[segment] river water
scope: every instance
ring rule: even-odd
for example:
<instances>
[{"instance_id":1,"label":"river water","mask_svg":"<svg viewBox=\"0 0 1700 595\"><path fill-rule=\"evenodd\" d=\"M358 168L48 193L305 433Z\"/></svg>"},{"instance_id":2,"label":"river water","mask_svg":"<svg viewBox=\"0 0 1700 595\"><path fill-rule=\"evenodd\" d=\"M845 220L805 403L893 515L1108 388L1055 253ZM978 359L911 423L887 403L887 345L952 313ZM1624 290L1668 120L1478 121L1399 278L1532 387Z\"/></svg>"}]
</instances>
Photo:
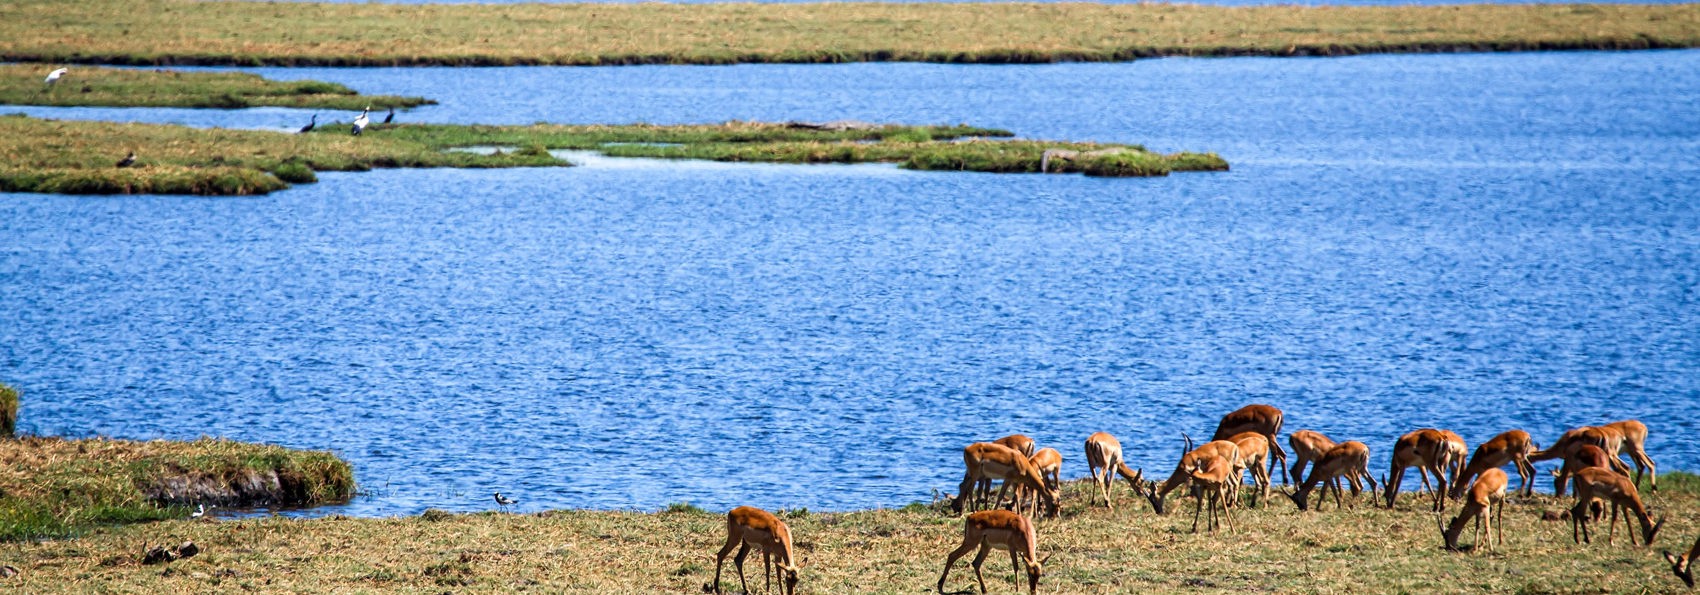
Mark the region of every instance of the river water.
<instances>
[{"instance_id":1,"label":"river water","mask_svg":"<svg viewBox=\"0 0 1700 595\"><path fill-rule=\"evenodd\" d=\"M427 95L443 103L398 115L401 121L513 123L850 119L1001 126L1026 137L1144 143L1157 150L1219 151L1234 170L1145 179L912 172L881 165L803 166L585 159L578 168L324 173L319 182L261 198L0 196L0 380L24 389L22 429L43 434L189 438L206 435L334 450L354 462L364 496L317 512L374 515L489 508L496 489L523 499L521 510L560 507L656 509L677 502L828 510L900 505L956 489L962 445L1021 431L1064 452L1066 478L1085 475L1080 442L1094 430L1119 435L1132 466L1165 471L1181 450L1181 434L1208 435L1220 414L1253 401L1281 406L1288 426L1369 443L1378 474L1397 435L1425 425L1452 428L1474 444L1515 426L1548 443L1567 427L1633 417L1650 425L1649 451L1662 469L1700 470L1694 406L1700 393L1700 51L1399 55L1322 59L1162 59L1119 64L1000 65L873 64L444 69L251 69L275 78L336 80L367 92ZM288 129L306 123L302 110L5 109L46 116Z\"/></svg>"}]
</instances>

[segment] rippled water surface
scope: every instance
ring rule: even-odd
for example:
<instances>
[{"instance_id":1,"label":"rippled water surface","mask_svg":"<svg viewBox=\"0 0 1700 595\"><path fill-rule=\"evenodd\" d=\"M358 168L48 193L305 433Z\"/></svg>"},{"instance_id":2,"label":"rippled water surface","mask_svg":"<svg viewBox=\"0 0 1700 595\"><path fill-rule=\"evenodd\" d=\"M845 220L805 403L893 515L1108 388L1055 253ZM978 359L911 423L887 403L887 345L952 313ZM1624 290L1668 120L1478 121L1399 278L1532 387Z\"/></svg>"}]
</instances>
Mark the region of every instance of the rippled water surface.
<instances>
[{"instance_id":1,"label":"rippled water surface","mask_svg":"<svg viewBox=\"0 0 1700 595\"><path fill-rule=\"evenodd\" d=\"M1134 466L1171 466L1183 433L1208 434L1220 414L1248 402L1272 402L1287 411L1287 431L1308 428L1371 444L1379 468L1397 434L1422 426L1453 427L1473 443L1518 426L1547 443L1566 427L1635 416L1651 426L1650 452L1663 469L1700 469L1693 405L1700 399L1700 51L1188 60L1030 66L922 65L429 69L258 69L271 77L333 79L366 91L430 95L444 104L401 114L402 121L706 122L731 119L959 122L1004 127L1029 137L1141 142L1162 150L1218 150L1235 169L1148 179L910 172L887 166L777 166L591 159L572 169L321 173L322 182L259 198L0 196L0 378L25 390L22 427L43 434L190 437L206 434L335 450L353 461L367 495L334 510L357 515L485 508L494 489L523 498L523 507L659 508L671 503L836 509L907 503L955 488L964 443L1023 431L1066 454L1064 476L1084 476L1080 442L1096 429L1120 435ZM292 129L307 112L24 108L44 116Z\"/></svg>"}]
</instances>

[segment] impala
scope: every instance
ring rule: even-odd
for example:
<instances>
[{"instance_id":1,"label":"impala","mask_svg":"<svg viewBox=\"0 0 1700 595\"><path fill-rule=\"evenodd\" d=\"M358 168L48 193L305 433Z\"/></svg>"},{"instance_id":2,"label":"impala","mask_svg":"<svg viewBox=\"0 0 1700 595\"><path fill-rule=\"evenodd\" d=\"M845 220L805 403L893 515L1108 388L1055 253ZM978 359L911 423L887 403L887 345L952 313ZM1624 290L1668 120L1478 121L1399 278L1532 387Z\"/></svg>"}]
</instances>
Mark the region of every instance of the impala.
<instances>
[{"instance_id":1,"label":"impala","mask_svg":"<svg viewBox=\"0 0 1700 595\"><path fill-rule=\"evenodd\" d=\"M1062 462L1062 456L1056 449L1047 447L1036 452L1029 460L1038 471L1048 490L1055 491L1060 490L1060 466ZM1054 518L1060 512L1053 508L1048 510L1047 515Z\"/></svg>"},{"instance_id":2,"label":"impala","mask_svg":"<svg viewBox=\"0 0 1700 595\"><path fill-rule=\"evenodd\" d=\"M1602 427L1616 428L1624 437L1623 445L1626 451L1636 466L1635 482L1639 485L1644 467L1650 480L1652 491L1657 491L1656 478L1656 469L1652 461L1645 451L1645 443L1648 433L1648 429L1642 422L1635 420L1625 420L1606 424Z\"/></svg>"},{"instance_id":3,"label":"impala","mask_svg":"<svg viewBox=\"0 0 1700 595\"><path fill-rule=\"evenodd\" d=\"M1308 510L1308 498L1311 491L1319 484L1324 485L1324 499L1328 488L1333 488L1337 508L1341 507L1341 493L1340 479L1345 479L1351 484L1354 500L1363 488L1360 479L1367 480L1372 491L1376 488L1374 479L1369 476L1367 469L1369 450L1362 442L1348 441L1337 445L1317 460L1309 475L1297 491L1288 495L1300 510Z\"/></svg>"},{"instance_id":4,"label":"impala","mask_svg":"<svg viewBox=\"0 0 1700 595\"><path fill-rule=\"evenodd\" d=\"M1586 468L1577 472L1574 477L1578 501L1570 512L1573 529L1573 538L1577 543L1590 542L1587 524L1588 505L1596 499L1611 503L1612 513L1608 535L1608 546L1612 543L1620 509L1625 511L1625 523L1627 527L1631 521L1628 514L1633 514L1640 522L1645 545L1650 547L1665 520L1661 518L1657 523L1653 522L1632 481L1627 477L1606 469ZM1627 529L1633 542L1633 526Z\"/></svg>"},{"instance_id":5,"label":"impala","mask_svg":"<svg viewBox=\"0 0 1700 595\"><path fill-rule=\"evenodd\" d=\"M1391 459L1389 473L1384 479L1384 494L1387 508L1393 508L1398 491L1406 471L1413 466L1417 469L1425 491L1431 491L1434 500L1432 507L1435 512L1443 512L1447 482L1445 470L1448 450L1446 436L1439 429L1425 428L1406 433L1396 441ZM1428 477L1431 473L1435 476L1439 486L1438 490L1431 486Z\"/></svg>"},{"instance_id":6,"label":"impala","mask_svg":"<svg viewBox=\"0 0 1700 595\"><path fill-rule=\"evenodd\" d=\"M1602 449L1610 458L1609 463L1611 468L1627 476L1631 470L1618 457L1625 439L1623 433L1616 428L1605 426L1587 426L1566 431L1551 447L1529 454L1528 461L1535 462L1555 459L1563 457L1582 444L1592 444Z\"/></svg>"},{"instance_id":7,"label":"impala","mask_svg":"<svg viewBox=\"0 0 1700 595\"><path fill-rule=\"evenodd\" d=\"M953 511L963 512L965 504L970 507L984 504L984 497L988 495L991 479L1003 479L1003 485L998 494L997 505L1001 505L1004 497L1012 487L1017 489L1017 495L1021 494L1020 489L1027 489L1039 495L1047 509L1057 508L1057 491L1047 488L1039 471L1028 458L1013 449L993 443L975 443L964 448L965 475L959 487L959 494L952 504Z\"/></svg>"},{"instance_id":8,"label":"impala","mask_svg":"<svg viewBox=\"0 0 1700 595\"><path fill-rule=\"evenodd\" d=\"M1469 498L1460 512L1443 532L1446 549L1454 551L1458 550L1457 540L1466 523L1473 517L1476 521L1475 549L1492 549L1492 538L1497 527L1498 542L1503 545L1503 515L1508 476L1502 469L1494 468L1481 473L1469 490Z\"/></svg>"},{"instance_id":9,"label":"impala","mask_svg":"<svg viewBox=\"0 0 1700 595\"><path fill-rule=\"evenodd\" d=\"M1272 475L1274 465L1279 461L1283 474L1283 485L1288 485L1290 480L1287 474L1287 453L1279 447L1278 434L1283 424L1284 417L1282 411L1270 405L1255 404L1245 406L1226 415L1220 421L1212 440L1225 440L1235 435L1245 432L1254 432L1264 435L1273 451L1274 458L1270 460L1270 471Z\"/></svg>"},{"instance_id":10,"label":"impala","mask_svg":"<svg viewBox=\"0 0 1700 595\"><path fill-rule=\"evenodd\" d=\"M1556 496L1564 496L1567 479L1583 468L1597 467L1614 471L1610 465L1610 456L1601 448L1593 444L1579 444L1574 444L1564 459L1564 464L1562 468L1554 472L1554 492Z\"/></svg>"},{"instance_id":11,"label":"impala","mask_svg":"<svg viewBox=\"0 0 1700 595\"><path fill-rule=\"evenodd\" d=\"M977 546L980 550L971 563L982 594L987 593L981 570L982 565L991 548L1010 551L1013 572L1019 573L1022 562L1026 565L1030 595L1036 592L1038 583L1041 577L1044 560L1035 560L1037 553L1037 541L1033 525L1027 518L1009 510L993 510L973 513L964 519L964 535L961 545L948 555L944 570L937 584L937 592L944 593L943 588L953 564Z\"/></svg>"},{"instance_id":12,"label":"impala","mask_svg":"<svg viewBox=\"0 0 1700 595\"><path fill-rule=\"evenodd\" d=\"M1522 484L1518 490L1532 496L1535 469L1528 459L1535 446L1527 432L1520 430L1509 430L1498 435L1477 447L1465 468L1453 482L1448 496L1455 500L1462 497L1465 486L1469 485L1471 479L1488 469L1497 468L1509 463L1514 464L1522 480Z\"/></svg>"},{"instance_id":13,"label":"impala","mask_svg":"<svg viewBox=\"0 0 1700 595\"><path fill-rule=\"evenodd\" d=\"M1470 451L1464 439L1459 435L1449 430L1440 430L1444 438L1443 447L1443 469L1447 471L1449 483L1456 483L1465 465Z\"/></svg>"},{"instance_id":14,"label":"impala","mask_svg":"<svg viewBox=\"0 0 1700 595\"><path fill-rule=\"evenodd\" d=\"M1307 464L1318 460L1337 444L1322 433L1309 430L1301 430L1289 435L1289 442L1294 452L1295 461L1292 465L1291 471L1292 477L1302 478Z\"/></svg>"},{"instance_id":15,"label":"impala","mask_svg":"<svg viewBox=\"0 0 1700 595\"><path fill-rule=\"evenodd\" d=\"M1229 441L1234 442L1238 448L1242 463L1234 469L1234 485L1236 494L1229 504L1237 504L1240 472L1244 470L1249 471L1259 491L1253 504L1260 504L1266 501L1272 482L1270 471L1262 465L1269 458L1269 442L1263 435L1253 432L1246 432L1231 437Z\"/></svg>"},{"instance_id":16,"label":"impala","mask_svg":"<svg viewBox=\"0 0 1700 595\"><path fill-rule=\"evenodd\" d=\"M1695 558L1700 558L1700 538L1698 538L1687 554L1676 556L1667 551L1662 552L1664 558L1671 564L1672 570L1688 587L1693 588L1695 583L1690 564Z\"/></svg>"},{"instance_id":17,"label":"impala","mask_svg":"<svg viewBox=\"0 0 1700 595\"><path fill-rule=\"evenodd\" d=\"M1005 446L1022 453L1023 456L1031 457L1035 454L1036 443L1029 437L1022 434L1013 434L994 441L993 443Z\"/></svg>"},{"instance_id":18,"label":"impala","mask_svg":"<svg viewBox=\"0 0 1700 595\"><path fill-rule=\"evenodd\" d=\"M1113 436L1105 432L1097 432L1087 438L1085 444L1085 454L1094 483L1109 508L1113 511L1113 501L1110 494L1110 487L1113 483L1114 474L1120 474L1129 484L1136 493L1140 493L1139 485L1142 478L1142 470L1137 472L1129 470L1123 461L1121 445Z\"/></svg>"},{"instance_id":19,"label":"impala","mask_svg":"<svg viewBox=\"0 0 1700 595\"><path fill-rule=\"evenodd\" d=\"M1199 514L1206 506L1205 499L1207 494L1209 511L1207 517L1208 530L1213 532L1219 524L1218 518L1226 519L1229 532L1233 531L1232 519L1226 503L1232 492L1231 484L1237 483L1238 476L1232 463L1220 456L1212 456L1200 464L1198 468L1189 472L1191 480L1199 489L1195 494L1196 506L1192 529L1193 534L1197 532Z\"/></svg>"},{"instance_id":20,"label":"impala","mask_svg":"<svg viewBox=\"0 0 1700 595\"><path fill-rule=\"evenodd\" d=\"M1169 478L1164 481L1160 490L1154 489L1146 495L1157 514L1166 514L1164 503L1167 495L1174 490L1189 483L1191 479L1190 472L1200 467L1211 457L1220 457L1229 461L1231 466L1238 464L1240 457L1236 443L1224 440L1215 440L1193 449L1191 437L1184 435L1186 450Z\"/></svg>"},{"instance_id":21,"label":"impala","mask_svg":"<svg viewBox=\"0 0 1700 595\"><path fill-rule=\"evenodd\" d=\"M794 594L801 564L796 564L791 536L785 524L772 514L760 509L748 506L742 506L729 511L727 523L728 539L716 555L716 572L713 588L714 593L720 593L720 576L724 560L734 547L739 548L734 560L743 591L749 593L743 570L744 560L752 545L760 549L764 561L764 580L768 580L767 587L771 592L772 584L768 574L779 575L782 592Z\"/></svg>"}]
</instances>

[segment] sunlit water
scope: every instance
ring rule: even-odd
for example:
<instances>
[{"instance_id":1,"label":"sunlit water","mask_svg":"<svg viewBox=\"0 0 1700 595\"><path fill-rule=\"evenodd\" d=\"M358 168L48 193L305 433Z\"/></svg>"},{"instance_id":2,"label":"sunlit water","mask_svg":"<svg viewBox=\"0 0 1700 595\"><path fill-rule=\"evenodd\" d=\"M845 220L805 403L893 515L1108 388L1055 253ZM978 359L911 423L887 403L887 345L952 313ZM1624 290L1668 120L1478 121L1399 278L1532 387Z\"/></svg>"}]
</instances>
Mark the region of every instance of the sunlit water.
<instances>
[{"instance_id":1,"label":"sunlit water","mask_svg":"<svg viewBox=\"0 0 1700 595\"><path fill-rule=\"evenodd\" d=\"M912 172L889 166L778 166L581 158L582 168L321 173L321 182L260 198L0 196L0 378L25 390L22 428L43 434L189 438L205 434L334 450L354 462L365 496L327 511L370 515L487 508L496 489L523 499L521 510L560 507L657 509L671 503L836 509L903 504L956 488L963 444L1021 431L1065 453L1064 476L1085 475L1080 442L1093 430L1119 435L1132 465L1165 472L1181 449L1180 434L1207 435L1220 414L1251 401L1285 409L1288 431L1309 428L1371 444L1378 474L1397 435L1425 425L1456 429L1473 444L1515 426L1548 443L1567 427L1633 417L1651 426L1650 451L1662 470L1700 468L1692 406L1700 400L1700 51L1172 60L1117 64L418 69L257 69L268 76L342 81L366 92L427 95L444 103L399 115L403 122L713 122L731 119L959 122L1008 128L1028 137L1145 143L1160 150L1218 150L1235 169L1148 179ZM285 129L305 124L307 112L5 108L39 115Z\"/></svg>"}]
</instances>

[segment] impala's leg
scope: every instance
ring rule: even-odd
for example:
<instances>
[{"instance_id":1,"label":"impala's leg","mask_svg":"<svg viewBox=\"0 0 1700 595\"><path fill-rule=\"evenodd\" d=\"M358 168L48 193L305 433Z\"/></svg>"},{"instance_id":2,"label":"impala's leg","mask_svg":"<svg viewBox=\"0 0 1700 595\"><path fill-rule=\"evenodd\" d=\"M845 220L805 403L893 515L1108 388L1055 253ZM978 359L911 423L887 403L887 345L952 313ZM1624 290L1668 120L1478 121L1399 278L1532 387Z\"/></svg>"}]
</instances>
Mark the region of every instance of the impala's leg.
<instances>
[{"instance_id":1,"label":"impala's leg","mask_svg":"<svg viewBox=\"0 0 1700 595\"><path fill-rule=\"evenodd\" d=\"M741 541L737 533L735 528L731 527L729 522L728 535L727 540L723 546L716 554L716 573L714 583L714 593L720 593L720 576L725 558Z\"/></svg>"},{"instance_id":2,"label":"impala's leg","mask_svg":"<svg viewBox=\"0 0 1700 595\"><path fill-rule=\"evenodd\" d=\"M1228 530L1230 533L1235 531L1231 512L1225 508L1223 510L1223 516L1227 523Z\"/></svg>"},{"instance_id":3,"label":"impala's leg","mask_svg":"<svg viewBox=\"0 0 1700 595\"><path fill-rule=\"evenodd\" d=\"M1614 502L1611 508L1610 524L1608 530L1608 546L1612 545L1616 527L1618 523L1618 514L1619 508ZM1633 533L1630 534L1631 541L1633 541Z\"/></svg>"},{"instance_id":4,"label":"impala's leg","mask_svg":"<svg viewBox=\"0 0 1700 595\"><path fill-rule=\"evenodd\" d=\"M1340 479L1337 476L1331 479L1333 494L1336 504L1337 511L1343 507L1341 500L1342 487L1340 483Z\"/></svg>"},{"instance_id":5,"label":"impala's leg","mask_svg":"<svg viewBox=\"0 0 1700 595\"><path fill-rule=\"evenodd\" d=\"M750 549L749 543L742 543L734 559L736 572L737 571L742 589L746 594L750 592L745 577L743 566L746 556Z\"/></svg>"},{"instance_id":6,"label":"impala's leg","mask_svg":"<svg viewBox=\"0 0 1700 595\"><path fill-rule=\"evenodd\" d=\"M1205 505L1203 497L1201 493L1194 493L1196 503L1195 510L1195 514L1191 532L1196 533L1200 513Z\"/></svg>"},{"instance_id":7,"label":"impala's leg","mask_svg":"<svg viewBox=\"0 0 1700 595\"><path fill-rule=\"evenodd\" d=\"M1392 509L1394 505L1399 487L1401 486L1405 469L1395 461L1390 466L1389 474L1385 479L1385 500L1388 508Z\"/></svg>"},{"instance_id":8,"label":"impala's leg","mask_svg":"<svg viewBox=\"0 0 1700 595\"><path fill-rule=\"evenodd\" d=\"M1538 475L1533 464L1524 457L1520 457L1516 460L1518 464L1518 470L1523 481L1522 491L1525 497L1532 497L1533 491L1534 480Z\"/></svg>"},{"instance_id":9,"label":"impala's leg","mask_svg":"<svg viewBox=\"0 0 1700 595\"><path fill-rule=\"evenodd\" d=\"M982 569L983 563L991 548L989 543L982 542L980 548L971 564L973 569L982 594L987 592L983 578Z\"/></svg>"},{"instance_id":10,"label":"impala's leg","mask_svg":"<svg viewBox=\"0 0 1700 595\"><path fill-rule=\"evenodd\" d=\"M1012 583L1019 585L1021 581L1021 569L1020 558L1018 554L1017 547L1009 547L1009 551L1012 568Z\"/></svg>"},{"instance_id":11,"label":"impala's leg","mask_svg":"<svg viewBox=\"0 0 1700 595\"><path fill-rule=\"evenodd\" d=\"M772 583L772 572L771 557L765 547L762 551L764 573L764 593L771 593Z\"/></svg>"},{"instance_id":12,"label":"impala's leg","mask_svg":"<svg viewBox=\"0 0 1700 595\"><path fill-rule=\"evenodd\" d=\"M1291 485L1291 477L1295 477L1299 477L1299 470L1302 466L1303 461L1294 465L1294 471L1292 476L1287 475L1288 470L1286 466L1288 458L1287 454L1280 446L1277 440L1278 428L1277 431L1273 432L1266 436L1273 455L1269 461L1269 472L1271 477L1275 466L1278 461L1283 472L1283 486Z\"/></svg>"},{"instance_id":13,"label":"impala's leg","mask_svg":"<svg viewBox=\"0 0 1700 595\"><path fill-rule=\"evenodd\" d=\"M971 533L965 531L964 539L962 544L948 555L944 570L938 582L937 589L938 593L943 593L943 587L953 564L976 546Z\"/></svg>"},{"instance_id":14,"label":"impala's leg","mask_svg":"<svg viewBox=\"0 0 1700 595\"><path fill-rule=\"evenodd\" d=\"M1503 498L1495 504L1495 517L1494 526L1497 532L1499 545L1503 546L1503 516L1505 504Z\"/></svg>"},{"instance_id":15,"label":"impala's leg","mask_svg":"<svg viewBox=\"0 0 1700 595\"><path fill-rule=\"evenodd\" d=\"M1303 477L1303 472L1308 460L1301 456L1293 464L1291 468L1291 477ZM1284 486L1291 484L1286 480L1288 469L1283 466L1282 468L1284 475ZM1272 469L1271 474L1272 477Z\"/></svg>"}]
</instances>

